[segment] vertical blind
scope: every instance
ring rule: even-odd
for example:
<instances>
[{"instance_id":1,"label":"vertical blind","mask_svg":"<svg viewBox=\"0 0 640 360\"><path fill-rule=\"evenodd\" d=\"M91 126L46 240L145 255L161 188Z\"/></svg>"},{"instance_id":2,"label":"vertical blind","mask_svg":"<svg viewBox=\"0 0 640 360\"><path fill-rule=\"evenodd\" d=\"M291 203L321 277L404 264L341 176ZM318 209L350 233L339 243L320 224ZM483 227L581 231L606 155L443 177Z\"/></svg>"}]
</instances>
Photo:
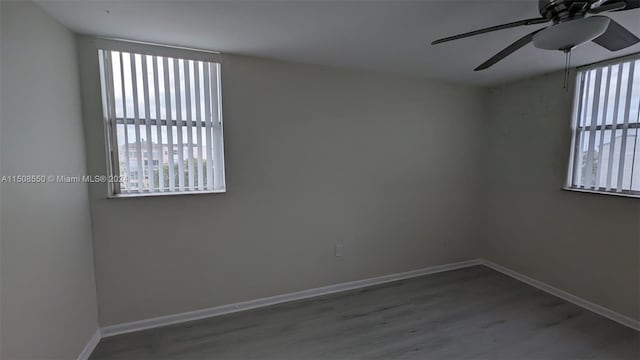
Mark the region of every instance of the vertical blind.
<instances>
[{"instance_id":1,"label":"vertical blind","mask_svg":"<svg viewBox=\"0 0 640 360\"><path fill-rule=\"evenodd\" d=\"M225 187L220 89L220 63L110 50L99 50L103 104L111 166L111 174L121 181L114 183L113 193L118 194L197 192L223 191Z\"/></svg>"},{"instance_id":2,"label":"vertical blind","mask_svg":"<svg viewBox=\"0 0 640 360\"><path fill-rule=\"evenodd\" d=\"M636 196L640 195L640 60L637 56L618 62L578 71L577 76L577 84L574 107L572 157L567 184L569 188L624 194Z\"/></svg>"}]
</instances>

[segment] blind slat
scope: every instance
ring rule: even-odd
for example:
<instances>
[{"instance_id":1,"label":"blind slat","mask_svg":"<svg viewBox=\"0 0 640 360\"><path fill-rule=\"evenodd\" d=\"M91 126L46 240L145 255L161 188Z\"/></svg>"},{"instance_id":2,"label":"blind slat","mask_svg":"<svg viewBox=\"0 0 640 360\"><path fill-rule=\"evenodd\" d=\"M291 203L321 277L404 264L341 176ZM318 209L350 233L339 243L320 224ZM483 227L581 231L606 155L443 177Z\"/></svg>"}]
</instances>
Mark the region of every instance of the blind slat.
<instances>
[{"instance_id":1,"label":"blind slat","mask_svg":"<svg viewBox=\"0 0 640 360\"><path fill-rule=\"evenodd\" d=\"M124 146L125 160L125 188L128 189L130 188L129 182L130 170L130 161L128 143L129 145L128 134L128 125L123 125L124 139L125 148ZM119 52L120 66L120 70L122 94L122 101L123 113L124 119L128 117L127 111L128 112L126 99L124 67L125 65L122 52Z\"/></svg>"},{"instance_id":2,"label":"blind slat","mask_svg":"<svg viewBox=\"0 0 640 360\"><path fill-rule=\"evenodd\" d=\"M212 89L212 97L215 108L213 112L215 116L215 120L213 123L213 128L214 136L213 140L214 152L214 189L225 188L225 175L224 160L223 131L222 110L221 106L222 102L221 95L221 87L220 64L213 64L212 79L212 85L216 84Z\"/></svg>"},{"instance_id":3,"label":"blind slat","mask_svg":"<svg viewBox=\"0 0 640 360\"><path fill-rule=\"evenodd\" d=\"M606 132L605 127L607 120L607 115L609 98L609 94L611 75L612 68L610 66L606 68L607 75L605 83L605 91L603 104L603 108L600 125L601 125L599 132L600 141L598 145L598 152L596 173L595 184L595 188L600 188L602 184L601 183L602 159L604 140Z\"/></svg>"},{"instance_id":4,"label":"blind slat","mask_svg":"<svg viewBox=\"0 0 640 360\"><path fill-rule=\"evenodd\" d=\"M176 85L175 83L174 92L176 107L176 114L177 122L176 126L177 134L177 142L178 146L177 150L178 162L178 183L179 189L184 189L184 169L183 142L182 111L181 101L183 84L179 62L180 60L174 59L173 63L174 73L174 78L180 81ZM171 156L174 156L172 152Z\"/></svg>"},{"instance_id":5,"label":"blind slat","mask_svg":"<svg viewBox=\"0 0 640 360\"><path fill-rule=\"evenodd\" d=\"M157 149L157 156L159 165L158 168L158 173L159 191L163 193L165 189L164 178L164 170L165 158L163 152L163 145L162 126L158 124L156 128L158 143L156 147ZM152 59L153 63L152 71L153 71L154 84L155 116L156 119L160 119L160 98L158 68L158 63L159 59L155 55Z\"/></svg>"},{"instance_id":6,"label":"blind slat","mask_svg":"<svg viewBox=\"0 0 640 360\"><path fill-rule=\"evenodd\" d=\"M200 75L200 62L194 62L194 77L195 101L196 105L195 109L196 119L196 134L197 144L193 144L197 146L197 181L199 191L204 189L203 183L204 175L203 177L202 146L202 134L201 119L202 115L201 100L201 91L200 84L201 86Z\"/></svg>"},{"instance_id":7,"label":"blind slat","mask_svg":"<svg viewBox=\"0 0 640 360\"><path fill-rule=\"evenodd\" d=\"M597 123L600 95L602 75L602 69L599 67L596 71L594 87L593 88L592 97L590 122L591 128L589 131L589 138L586 165L586 171L584 185L589 188L593 188L593 169L594 165L593 161L594 157L594 152L596 137L595 127Z\"/></svg>"},{"instance_id":8,"label":"blind slat","mask_svg":"<svg viewBox=\"0 0 640 360\"><path fill-rule=\"evenodd\" d=\"M191 95L192 91L190 77L191 77L190 68L193 61L185 61L184 64L185 90L186 100L185 107L186 105L187 125L187 141L188 163L188 187L191 191L195 190L194 183L193 151L193 142L192 123L191 125L193 111L191 101Z\"/></svg>"},{"instance_id":9,"label":"blind slat","mask_svg":"<svg viewBox=\"0 0 640 360\"><path fill-rule=\"evenodd\" d=\"M145 159L147 163L147 170L148 188L155 191L155 181L153 161L154 160L152 138L152 132L150 122L151 117L150 114L150 103L148 74L147 61L147 56L143 55L141 58L142 71L143 87L144 101L145 115L146 145L146 149L147 153Z\"/></svg>"},{"instance_id":10,"label":"blind slat","mask_svg":"<svg viewBox=\"0 0 640 360\"><path fill-rule=\"evenodd\" d=\"M589 107L589 97L592 80L592 71L590 71L585 73L585 88L580 90L583 92L583 100L578 119L580 126L586 126L586 114ZM583 186L583 174L582 169L584 146L584 132L578 132L577 137L577 141L576 164L577 168L576 175L575 185L580 187Z\"/></svg>"},{"instance_id":11,"label":"blind slat","mask_svg":"<svg viewBox=\"0 0 640 360\"><path fill-rule=\"evenodd\" d=\"M172 123L171 98L171 94L170 90L171 86L169 70L169 62L167 57L162 58L163 62L164 88L165 87L165 114L167 121L166 129L167 143L168 165L168 179L169 191L175 191L175 176L173 156L173 128Z\"/></svg>"},{"instance_id":12,"label":"blind slat","mask_svg":"<svg viewBox=\"0 0 640 360\"><path fill-rule=\"evenodd\" d=\"M142 153L140 137L139 110L137 79L136 55L132 54L130 55L131 71L131 78L133 93L134 115L135 133L136 137L135 142L136 159L137 163L136 182L136 190L141 193L142 189L141 184L144 170L142 163Z\"/></svg>"},{"instance_id":13,"label":"blind slat","mask_svg":"<svg viewBox=\"0 0 640 360\"><path fill-rule=\"evenodd\" d=\"M101 57L102 63L105 67L106 74L102 75L103 81L103 85L108 91L109 96L104 97L103 101L105 102L107 114L107 123L109 130L107 133L107 141L111 146L111 150L108 155L112 171L119 172L119 162L117 158L117 153L116 151L118 142L116 138L117 130L117 125L115 121L116 114L115 105L115 94L113 76L112 55L108 52L103 52ZM116 190L119 190L120 185L117 182L114 186Z\"/></svg>"},{"instance_id":14,"label":"blind slat","mask_svg":"<svg viewBox=\"0 0 640 360\"><path fill-rule=\"evenodd\" d=\"M637 99L638 103L636 108L635 131L635 139L633 147L632 165L631 168L632 171L630 185L630 189L634 190L636 187L637 181L640 181L640 168L636 168L636 161L640 156L639 152L640 148L638 145L640 138L640 130L637 128L640 123L640 82L634 82L634 94L638 95ZM629 128L631 125L629 123Z\"/></svg>"},{"instance_id":15,"label":"blind slat","mask_svg":"<svg viewBox=\"0 0 640 360\"><path fill-rule=\"evenodd\" d=\"M576 90L577 98L574 109L575 113L574 114L572 128L572 138L571 159L575 159L578 155L580 150L579 146L580 142L580 133L579 129L581 124L580 119L582 115L582 111L584 95L585 73L581 72L577 74L577 86ZM570 187L574 186L578 186L576 179L579 173L578 162L573 160L573 164L569 168L567 183Z\"/></svg>"},{"instance_id":16,"label":"blind slat","mask_svg":"<svg viewBox=\"0 0 640 360\"><path fill-rule=\"evenodd\" d=\"M624 121L623 126L621 142L619 161L618 174L617 191L621 191L623 188L623 179L625 168L624 168L626 157L626 151L628 126L630 113L632 89L634 76L634 68L635 62L629 62L629 74L627 82L627 88L625 105L623 121Z\"/></svg>"},{"instance_id":17,"label":"blind slat","mask_svg":"<svg viewBox=\"0 0 640 360\"><path fill-rule=\"evenodd\" d=\"M211 96L210 63L204 63L203 72L204 83L205 115L206 149L207 153L206 160L207 158L207 181L206 186L208 190L213 190L214 186L213 173L213 142L212 125Z\"/></svg>"},{"instance_id":18,"label":"blind slat","mask_svg":"<svg viewBox=\"0 0 640 360\"><path fill-rule=\"evenodd\" d=\"M607 175L606 192L612 189L614 156L616 140L616 131L615 126L612 130L611 135L609 146L609 157L607 165ZM618 124L619 104L621 90L622 76L622 65L620 64L616 66L617 70L617 78L615 94L614 99L614 106L612 122L613 126Z\"/></svg>"}]
</instances>

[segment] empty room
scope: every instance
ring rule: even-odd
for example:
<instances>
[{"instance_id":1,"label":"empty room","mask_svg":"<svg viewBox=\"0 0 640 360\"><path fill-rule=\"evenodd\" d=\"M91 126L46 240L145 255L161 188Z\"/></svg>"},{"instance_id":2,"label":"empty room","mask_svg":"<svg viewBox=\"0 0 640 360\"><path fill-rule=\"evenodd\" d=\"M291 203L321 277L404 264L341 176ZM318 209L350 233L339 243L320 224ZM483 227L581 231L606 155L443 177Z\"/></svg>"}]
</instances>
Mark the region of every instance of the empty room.
<instances>
[{"instance_id":1,"label":"empty room","mask_svg":"<svg viewBox=\"0 0 640 360\"><path fill-rule=\"evenodd\" d=\"M530 359L640 359L640 0L222 0L0 0L0 359L5 360L165 360Z\"/></svg>"}]
</instances>

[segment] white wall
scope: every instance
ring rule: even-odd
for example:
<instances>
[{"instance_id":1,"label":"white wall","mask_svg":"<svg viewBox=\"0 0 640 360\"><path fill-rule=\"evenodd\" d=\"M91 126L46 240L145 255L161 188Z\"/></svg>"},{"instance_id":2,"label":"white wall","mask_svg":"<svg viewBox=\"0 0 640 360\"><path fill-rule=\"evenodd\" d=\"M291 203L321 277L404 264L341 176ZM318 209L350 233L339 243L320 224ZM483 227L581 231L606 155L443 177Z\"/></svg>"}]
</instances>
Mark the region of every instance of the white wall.
<instances>
[{"instance_id":1,"label":"white wall","mask_svg":"<svg viewBox=\"0 0 640 360\"><path fill-rule=\"evenodd\" d=\"M495 88L489 94L489 115L486 120L488 145L484 162L486 178L485 204L486 240L482 248L484 257L534 278L633 318L640 319L640 201L636 199L565 191L561 190L565 181L571 139L570 124L573 89L567 92L562 87L562 74L555 73Z\"/></svg>"},{"instance_id":2,"label":"white wall","mask_svg":"<svg viewBox=\"0 0 640 360\"><path fill-rule=\"evenodd\" d=\"M97 329L97 315L87 186L80 184L1 184L1 267L2 359L75 359ZM74 35L43 13L40 8L29 2L13 2L1 1L0 5L1 21L0 92L0 172L3 176L38 174L82 175L86 173Z\"/></svg>"},{"instance_id":3,"label":"white wall","mask_svg":"<svg viewBox=\"0 0 640 360\"><path fill-rule=\"evenodd\" d=\"M289 292L308 288L474 258L478 236L475 221L480 120L483 107L479 90L375 73L294 64L240 56L224 56L222 71L227 184L226 194L113 199L105 199L105 189L101 184L90 189L101 325L108 325ZM90 39L79 38L90 173L105 173L104 139L100 109L95 47ZM334 244L343 242L345 257L334 257Z\"/></svg>"}]
</instances>

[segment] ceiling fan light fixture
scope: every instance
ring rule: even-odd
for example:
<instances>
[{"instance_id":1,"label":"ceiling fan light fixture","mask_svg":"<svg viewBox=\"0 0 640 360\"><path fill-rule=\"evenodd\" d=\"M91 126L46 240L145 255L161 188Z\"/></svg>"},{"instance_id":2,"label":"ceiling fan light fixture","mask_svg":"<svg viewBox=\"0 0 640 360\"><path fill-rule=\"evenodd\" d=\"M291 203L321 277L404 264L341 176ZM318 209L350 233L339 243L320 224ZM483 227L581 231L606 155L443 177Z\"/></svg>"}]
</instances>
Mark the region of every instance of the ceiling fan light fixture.
<instances>
[{"instance_id":1,"label":"ceiling fan light fixture","mask_svg":"<svg viewBox=\"0 0 640 360\"><path fill-rule=\"evenodd\" d=\"M535 47L548 50L567 50L592 40L598 37L604 33L609 25L610 19L604 16L593 16L589 17L566 21L544 29L534 35L532 41Z\"/></svg>"}]
</instances>

